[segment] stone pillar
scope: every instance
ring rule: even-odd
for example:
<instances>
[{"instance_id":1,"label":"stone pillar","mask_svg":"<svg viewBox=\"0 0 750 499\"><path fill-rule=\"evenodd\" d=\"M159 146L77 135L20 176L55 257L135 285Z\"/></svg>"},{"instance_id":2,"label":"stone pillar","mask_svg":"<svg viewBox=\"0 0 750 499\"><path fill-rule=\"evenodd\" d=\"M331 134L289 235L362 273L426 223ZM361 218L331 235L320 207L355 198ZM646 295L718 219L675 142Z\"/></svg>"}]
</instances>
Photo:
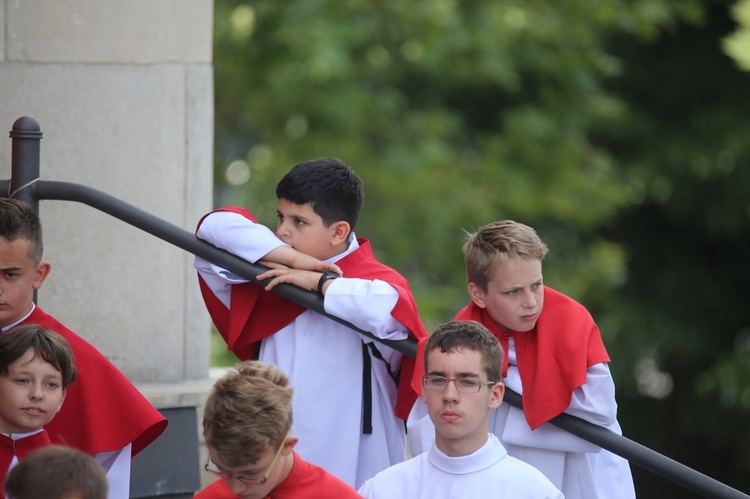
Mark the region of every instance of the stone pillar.
<instances>
[{"instance_id":1,"label":"stone pillar","mask_svg":"<svg viewBox=\"0 0 750 499\"><path fill-rule=\"evenodd\" d=\"M212 0L131 0L126 2L94 0L0 0L0 125L6 129L6 139L0 142L0 179L10 179L10 141L7 134L17 117L34 117L44 133L41 145L41 178L82 184L105 192L192 232L201 215L211 209L213 129ZM209 387L209 319L199 294L191 254L83 204L59 201L40 201L40 212L45 234L45 259L52 263L52 272L37 297L40 305L94 345L155 402L202 404L202 395Z\"/></svg>"}]
</instances>

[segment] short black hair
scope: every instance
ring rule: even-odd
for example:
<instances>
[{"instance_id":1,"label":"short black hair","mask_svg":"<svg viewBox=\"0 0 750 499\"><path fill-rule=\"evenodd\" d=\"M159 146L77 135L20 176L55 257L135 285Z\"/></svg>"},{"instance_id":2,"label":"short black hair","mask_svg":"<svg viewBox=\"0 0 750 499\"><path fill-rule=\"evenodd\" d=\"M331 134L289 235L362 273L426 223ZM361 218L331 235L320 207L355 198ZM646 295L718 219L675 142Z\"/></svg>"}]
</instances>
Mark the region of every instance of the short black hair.
<instances>
[{"instance_id":1,"label":"short black hair","mask_svg":"<svg viewBox=\"0 0 750 499\"><path fill-rule=\"evenodd\" d=\"M343 161L333 158L316 158L297 164L278 182L276 189L276 195L278 199L284 199L298 205L310 204L314 212L321 217L326 227L338 221L347 221L352 231L355 227L364 201L363 184L358 175Z\"/></svg>"}]
</instances>

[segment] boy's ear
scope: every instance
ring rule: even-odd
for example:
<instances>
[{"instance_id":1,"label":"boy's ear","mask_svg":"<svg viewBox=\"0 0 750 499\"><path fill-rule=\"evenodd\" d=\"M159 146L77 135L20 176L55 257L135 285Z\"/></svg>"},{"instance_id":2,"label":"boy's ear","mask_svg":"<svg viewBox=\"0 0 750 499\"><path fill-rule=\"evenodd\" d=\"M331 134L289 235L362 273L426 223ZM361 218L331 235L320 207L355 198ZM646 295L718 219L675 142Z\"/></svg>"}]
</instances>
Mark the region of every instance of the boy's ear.
<instances>
[{"instance_id":1,"label":"boy's ear","mask_svg":"<svg viewBox=\"0 0 750 499\"><path fill-rule=\"evenodd\" d=\"M495 409L500 406L504 396L505 387L502 382L497 382L491 386L491 398L489 402L489 409Z\"/></svg>"},{"instance_id":2,"label":"boy's ear","mask_svg":"<svg viewBox=\"0 0 750 499\"><path fill-rule=\"evenodd\" d=\"M345 221L339 221L334 223L330 226L331 234L331 243L333 246L337 246L347 242L349 235L351 232L351 227L349 223Z\"/></svg>"},{"instance_id":3,"label":"boy's ear","mask_svg":"<svg viewBox=\"0 0 750 499\"><path fill-rule=\"evenodd\" d=\"M299 441L298 437L291 436L286 439L286 440L282 448L282 455L286 455L290 454Z\"/></svg>"},{"instance_id":4,"label":"boy's ear","mask_svg":"<svg viewBox=\"0 0 750 499\"><path fill-rule=\"evenodd\" d=\"M485 294L483 290L479 286L472 282L468 283L468 291L471 298L474 303L480 308L486 308L485 299Z\"/></svg>"},{"instance_id":5,"label":"boy's ear","mask_svg":"<svg viewBox=\"0 0 750 499\"><path fill-rule=\"evenodd\" d=\"M44 281L50 273L51 269L51 263L44 261L37 266L32 284L33 288L37 290L41 288Z\"/></svg>"}]
</instances>

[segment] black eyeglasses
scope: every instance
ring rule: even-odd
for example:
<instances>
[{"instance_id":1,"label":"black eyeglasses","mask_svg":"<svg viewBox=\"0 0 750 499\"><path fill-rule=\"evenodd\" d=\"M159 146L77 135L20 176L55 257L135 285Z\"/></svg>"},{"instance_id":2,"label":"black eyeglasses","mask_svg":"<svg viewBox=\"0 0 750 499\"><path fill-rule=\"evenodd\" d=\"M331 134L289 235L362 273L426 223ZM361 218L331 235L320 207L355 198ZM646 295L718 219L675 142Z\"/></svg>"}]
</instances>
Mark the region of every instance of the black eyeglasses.
<instances>
[{"instance_id":1,"label":"black eyeglasses","mask_svg":"<svg viewBox=\"0 0 750 499\"><path fill-rule=\"evenodd\" d=\"M462 378L458 379L445 377L436 375L426 375L422 377L422 384L424 388L436 391L444 391L447 387L449 382L453 382L458 392L463 393L478 393L484 385L489 386L496 384L495 382L483 381L472 378Z\"/></svg>"},{"instance_id":2,"label":"black eyeglasses","mask_svg":"<svg viewBox=\"0 0 750 499\"><path fill-rule=\"evenodd\" d=\"M273 459L268 468L260 479L240 474L235 475L229 472L225 472L218 469L210 467L212 465L210 453L208 455L204 470L209 473L220 478L227 480L234 478L243 483L249 483L257 485L262 485L266 483L270 474L280 455L284 445L284 444L291 433L291 429L286 437L282 441Z\"/></svg>"}]
</instances>

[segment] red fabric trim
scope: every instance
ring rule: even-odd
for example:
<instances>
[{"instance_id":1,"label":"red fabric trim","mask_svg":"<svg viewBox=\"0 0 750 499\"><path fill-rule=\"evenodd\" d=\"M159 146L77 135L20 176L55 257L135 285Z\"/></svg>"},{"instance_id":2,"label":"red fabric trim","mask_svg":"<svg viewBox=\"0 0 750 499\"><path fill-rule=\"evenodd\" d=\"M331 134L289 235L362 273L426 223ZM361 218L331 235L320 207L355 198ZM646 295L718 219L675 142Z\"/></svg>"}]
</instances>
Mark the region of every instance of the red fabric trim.
<instances>
[{"instance_id":1,"label":"red fabric trim","mask_svg":"<svg viewBox=\"0 0 750 499\"><path fill-rule=\"evenodd\" d=\"M131 443L133 457L151 443L166 429L168 421L136 388L121 372L94 347L37 306L32 313L23 323L34 324L54 331L66 338L73 348L78 374L77 380L69 387L62 409L46 427L52 443L74 447L90 455L101 452L118 450Z\"/></svg>"},{"instance_id":2,"label":"red fabric trim","mask_svg":"<svg viewBox=\"0 0 750 499\"><path fill-rule=\"evenodd\" d=\"M530 427L534 429L565 411L570 404L573 391L586 383L587 368L595 364L610 361L597 326L590 314L580 303L546 286L544 307L534 329L526 333L505 331L492 321L485 309L480 309L472 302L457 315L456 319L462 318L480 321L499 338L505 336L505 347L507 356L507 335L514 337L519 372L523 387L524 413Z\"/></svg>"},{"instance_id":3,"label":"red fabric trim","mask_svg":"<svg viewBox=\"0 0 750 499\"><path fill-rule=\"evenodd\" d=\"M294 456L294 463L288 477L267 495L265 499L317 499L324 498L347 499L362 498L359 494L350 486L325 470L304 460L295 451ZM225 480L221 479L214 482L196 493L193 499L234 499L241 496L233 494Z\"/></svg>"},{"instance_id":4,"label":"red fabric trim","mask_svg":"<svg viewBox=\"0 0 750 499\"><path fill-rule=\"evenodd\" d=\"M0 490L4 490L4 481L6 478L14 455L17 455L20 462L30 453L36 449L51 445L51 441L47 432L43 429L42 431L27 437L15 440L5 435L0 434L0 471Z\"/></svg>"},{"instance_id":5,"label":"red fabric trim","mask_svg":"<svg viewBox=\"0 0 750 499\"><path fill-rule=\"evenodd\" d=\"M530 427L534 429L565 411L570 404L573 391L586 383L587 368L598 363L610 361L597 326L590 314L580 303L546 286L543 310L533 330L523 333L504 330L491 319L485 309L480 309L472 301L455 316L454 320L474 320L486 326L499 339L507 358L508 338L513 337L515 342L517 361L523 388L523 410ZM426 341L421 341L417 353L418 365L411 385L421 391L420 380L424 373L423 355Z\"/></svg>"},{"instance_id":6,"label":"red fabric trim","mask_svg":"<svg viewBox=\"0 0 750 499\"><path fill-rule=\"evenodd\" d=\"M254 283L239 284L232 287L231 304L228 310L201 280L201 290L207 307L215 325L227 343L230 350L242 360L251 359L255 343L273 334L287 325L307 309L275 293L266 291ZM411 336L417 339L428 336L422 323L407 280L395 270L377 261L368 240L360 238L358 249L336 262L346 277L370 280L378 279L390 283L399 293L399 299L392 312L393 317L407 327ZM403 356L395 414L405 421L417 396L410 383L414 366L413 359ZM215 211L229 211L240 214L255 222L251 213L243 208L227 207Z\"/></svg>"}]
</instances>

